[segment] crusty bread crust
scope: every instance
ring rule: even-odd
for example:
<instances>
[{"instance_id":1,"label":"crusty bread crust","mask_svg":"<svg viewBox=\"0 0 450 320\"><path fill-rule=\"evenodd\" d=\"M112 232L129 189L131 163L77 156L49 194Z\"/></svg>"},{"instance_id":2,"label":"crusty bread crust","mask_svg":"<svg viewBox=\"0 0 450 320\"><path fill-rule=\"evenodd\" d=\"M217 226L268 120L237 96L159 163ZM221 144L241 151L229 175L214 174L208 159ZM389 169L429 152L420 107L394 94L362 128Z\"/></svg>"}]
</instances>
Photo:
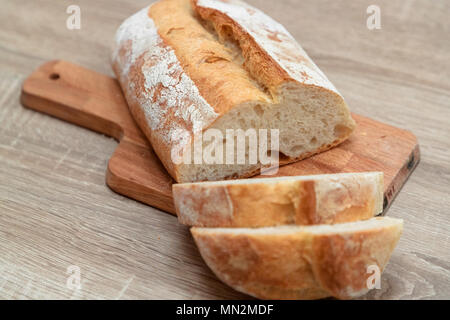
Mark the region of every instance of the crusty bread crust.
<instances>
[{"instance_id":1,"label":"crusty bread crust","mask_svg":"<svg viewBox=\"0 0 450 320\"><path fill-rule=\"evenodd\" d=\"M359 297L368 292L367 279L374 273L370 266L376 266L383 271L400 237L403 226L403 220L384 217L363 221L330 226L278 227L254 229L218 228L192 228L191 232L205 262L222 281L237 290L261 299L317 299L332 296L343 299Z\"/></svg>"},{"instance_id":2,"label":"crusty bread crust","mask_svg":"<svg viewBox=\"0 0 450 320\"><path fill-rule=\"evenodd\" d=\"M214 110L201 96L196 85L185 72L173 50L161 37L154 22L149 16L151 6L143 9L126 20L120 27L116 34L116 46L112 56L113 69L118 78L132 114L137 123L151 143L161 161L170 174L175 180L179 180L175 165L172 160L171 151L177 149L181 153L191 142L191 136L202 132L203 128L207 126L216 119L217 115Z\"/></svg>"},{"instance_id":3,"label":"crusty bread crust","mask_svg":"<svg viewBox=\"0 0 450 320\"><path fill-rule=\"evenodd\" d=\"M371 218L381 212L383 208L383 173L379 172L353 173L297 177L268 178L234 181L191 183L173 185L173 193L175 206L179 222L190 226L207 227L261 227L294 224L300 225L323 224L330 224L362 220Z\"/></svg>"},{"instance_id":4,"label":"crusty bread crust","mask_svg":"<svg viewBox=\"0 0 450 320\"><path fill-rule=\"evenodd\" d=\"M288 81L298 82L307 85L312 85L332 91L340 95L334 86L314 63L307 54L284 27L262 12L242 1L236 0L219 1L215 0L191 0L195 10L204 19L213 23L215 29L223 40L228 40L230 30L233 37L239 41L245 61L244 67L250 71L252 75L266 86L271 93L275 96L278 87Z\"/></svg>"},{"instance_id":5,"label":"crusty bread crust","mask_svg":"<svg viewBox=\"0 0 450 320\"><path fill-rule=\"evenodd\" d=\"M239 1L232 0L225 2L214 0L193 1L191 6L190 0L162 0L127 19L118 30L113 58L113 68L118 78L134 118L149 140L163 164L174 179L179 182L210 180L251 176L260 172L261 164L243 168L231 174L220 171L214 175L208 173L198 174L193 173L195 166L174 163L174 155L181 160L189 153L196 136L213 127L231 111L251 105L261 105L272 109L285 103L288 95L298 96L299 102L289 100L290 109L297 104L299 109L303 107L299 92L308 91L318 108L336 105L336 110L329 117L328 131L332 132L335 125L337 129L335 136L323 138L318 145L305 146L305 150L284 152L285 156L279 164L282 165L303 159L314 154L327 150L348 138L355 126L342 96L286 30L279 24L258 10ZM290 140L300 131L291 126ZM279 126L282 130L284 122L280 119ZM319 127L312 135L322 132Z\"/></svg>"}]
</instances>

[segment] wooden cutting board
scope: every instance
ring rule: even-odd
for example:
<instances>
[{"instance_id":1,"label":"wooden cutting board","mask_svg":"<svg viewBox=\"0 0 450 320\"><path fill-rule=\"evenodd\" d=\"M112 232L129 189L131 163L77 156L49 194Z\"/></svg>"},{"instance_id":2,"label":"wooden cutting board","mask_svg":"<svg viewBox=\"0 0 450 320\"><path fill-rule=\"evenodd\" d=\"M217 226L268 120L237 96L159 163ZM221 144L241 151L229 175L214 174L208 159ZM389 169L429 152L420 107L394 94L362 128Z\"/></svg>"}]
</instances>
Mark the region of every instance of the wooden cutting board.
<instances>
[{"instance_id":1,"label":"wooden cutting board","mask_svg":"<svg viewBox=\"0 0 450 320\"><path fill-rule=\"evenodd\" d=\"M106 184L116 192L171 213L175 213L172 199L171 186L174 181L166 171L130 115L128 108L120 87L116 79L64 61L51 61L41 66L24 81L21 99L24 106L90 129L117 139L120 143L109 161L106 174ZM419 148L416 137L412 133L359 115L352 114L357 123L357 129L348 140L333 149L296 163L281 167L276 176L284 176L347 172L383 171L385 184L384 213L398 192L418 163L420 158Z\"/></svg>"}]
</instances>

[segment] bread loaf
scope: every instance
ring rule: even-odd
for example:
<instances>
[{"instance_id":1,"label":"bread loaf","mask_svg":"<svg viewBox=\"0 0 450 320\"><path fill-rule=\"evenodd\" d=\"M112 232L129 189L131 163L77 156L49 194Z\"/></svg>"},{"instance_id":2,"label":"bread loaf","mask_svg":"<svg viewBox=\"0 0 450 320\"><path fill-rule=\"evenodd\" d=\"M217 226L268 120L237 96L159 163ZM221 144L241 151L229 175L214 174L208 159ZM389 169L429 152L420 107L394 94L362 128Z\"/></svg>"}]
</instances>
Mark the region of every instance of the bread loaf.
<instances>
[{"instance_id":1,"label":"bread loaf","mask_svg":"<svg viewBox=\"0 0 450 320\"><path fill-rule=\"evenodd\" d=\"M261 228L192 228L191 232L205 262L222 281L237 290L261 299L316 299L331 296L344 299L358 297L369 291L374 284L368 277L383 271L400 237L403 226L403 220L384 217L356 222L332 225L300 226L284 226Z\"/></svg>"},{"instance_id":2,"label":"bread loaf","mask_svg":"<svg viewBox=\"0 0 450 320\"><path fill-rule=\"evenodd\" d=\"M208 227L260 227L293 224L303 225L318 224L330 224L355 221L372 218L383 210L383 172L368 172L366 173L351 173L289 177L234 180L178 184L173 185L173 194L176 211L180 222L191 226Z\"/></svg>"},{"instance_id":3,"label":"bread loaf","mask_svg":"<svg viewBox=\"0 0 450 320\"><path fill-rule=\"evenodd\" d=\"M222 157L216 153L213 162L205 160L206 151L230 145L237 139L234 135L227 136L227 130L254 130L261 136L259 129L276 130L277 135L266 137L267 155L279 158L279 163L284 164L299 160L330 148L345 140L353 130L355 125L344 99L284 27L260 11L240 1L197 0L162 0L128 18L117 31L113 59L113 68L121 85L132 114L167 170L177 182L187 182L251 176L259 172L266 164L260 155L255 162L251 156L258 146L244 145L244 162L226 160L225 152ZM205 131L221 133L221 139L205 138ZM194 161L193 153L196 145L200 145L200 161Z\"/></svg>"}]
</instances>

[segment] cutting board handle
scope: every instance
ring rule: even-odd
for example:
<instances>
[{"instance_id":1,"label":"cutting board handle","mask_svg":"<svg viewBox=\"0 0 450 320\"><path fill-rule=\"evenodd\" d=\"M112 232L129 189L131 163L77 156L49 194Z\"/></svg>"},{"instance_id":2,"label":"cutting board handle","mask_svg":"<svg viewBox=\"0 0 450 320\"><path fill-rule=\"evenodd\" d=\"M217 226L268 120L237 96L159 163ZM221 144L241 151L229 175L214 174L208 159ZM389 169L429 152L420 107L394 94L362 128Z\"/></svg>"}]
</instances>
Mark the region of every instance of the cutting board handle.
<instances>
[{"instance_id":1,"label":"cutting board handle","mask_svg":"<svg viewBox=\"0 0 450 320\"><path fill-rule=\"evenodd\" d=\"M147 145L146 141L142 134L135 124L128 110L126 102L116 79L76 65L60 60L55 60L43 64L24 81L22 89L21 101L24 106L56 117L114 138L119 141L125 138L139 144Z\"/></svg>"}]
</instances>

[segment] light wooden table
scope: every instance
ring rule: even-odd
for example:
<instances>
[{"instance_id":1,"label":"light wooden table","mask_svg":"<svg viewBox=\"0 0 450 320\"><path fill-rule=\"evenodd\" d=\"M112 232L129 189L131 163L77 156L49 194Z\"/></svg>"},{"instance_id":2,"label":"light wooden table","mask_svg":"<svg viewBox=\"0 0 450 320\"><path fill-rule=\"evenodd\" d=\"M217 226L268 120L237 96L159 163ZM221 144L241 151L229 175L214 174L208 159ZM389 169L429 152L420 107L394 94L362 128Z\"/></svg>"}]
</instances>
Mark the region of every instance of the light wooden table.
<instances>
[{"instance_id":1,"label":"light wooden table","mask_svg":"<svg viewBox=\"0 0 450 320\"><path fill-rule=\"evenodd\" d=\"M240 298L247 297L223 285L203 263L186 228L178 224L175 217L114 193L104 185L106 163L117 144L112 139L23 108L19 102L21 82L34 69L46 60L63 59L112 75L109 63L110 49L115 30L123 19L149 3L145 0L125 1L109 1L0 0L0 298L136 298L140 299L169 298ZM248 0L284 24L342 93L353 111L414 132L418 137L422 153L421 162L389 210L388 215L405 219L405 231L382 278L382 289L372 291L366 298L409 299L450 299L450 22L450 2L445 0L364 1L286 0L280 1ZM371 31L366 28L366 8L371 4L380 5L382 29ZM81 6L81 30L66 29L66 7L74 3ZM67 286L68 266L79 266L81 273L81 291Z\"/></svg>"}]
</instances>

